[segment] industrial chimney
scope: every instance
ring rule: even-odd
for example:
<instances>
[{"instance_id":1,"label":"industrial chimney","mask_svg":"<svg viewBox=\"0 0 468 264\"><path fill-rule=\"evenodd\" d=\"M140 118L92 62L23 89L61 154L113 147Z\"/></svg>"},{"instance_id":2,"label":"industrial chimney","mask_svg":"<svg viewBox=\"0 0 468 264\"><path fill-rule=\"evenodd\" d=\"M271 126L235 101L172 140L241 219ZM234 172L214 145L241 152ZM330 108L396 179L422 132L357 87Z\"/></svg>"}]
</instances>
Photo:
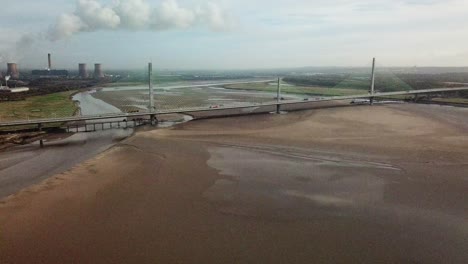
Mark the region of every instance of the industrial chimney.
<instances>
[{"instance_id":1,"label":"industrial chimney","mask_svg":"<svg viewBox=\"0 0 468 264\"><path fill-rule=\"evenodd\" d=\"M87 69L87 65L83 63L80 63L79 66L79 76L80 78L84 78L85 79L89 77Z\"/></svg>"},{"instance_id":2,"label":"industrial chimney","mask_svg":"<svg viewBox=\"0 0 468 264\"><path fill-rule=\"evenodd\" d=\"M104 78L104 74L102 70L102 65L100 64L95 64L94 78Z\"/></svg>"},{"instance_id":3,"label":"industrial chimney","mask_svg":"<svg viewBox=\"0 0 468 264\"><path fill-rule=\"evenodd\" d=\"M19 77L19 73L18 68L16 63L7 63L7 75L11 76L12 79L18 79Z\"/></svg>"},{"instance_id":4,"label":"industrial chimney","mask_svg":"<svg viewBox=\"0 0 468 264\"><path fill-rule=\"evenodd\" d=\"M51 70L52 68L51 54L49 52L48 54L48 69Z\"/></svg>"}]
</instances>

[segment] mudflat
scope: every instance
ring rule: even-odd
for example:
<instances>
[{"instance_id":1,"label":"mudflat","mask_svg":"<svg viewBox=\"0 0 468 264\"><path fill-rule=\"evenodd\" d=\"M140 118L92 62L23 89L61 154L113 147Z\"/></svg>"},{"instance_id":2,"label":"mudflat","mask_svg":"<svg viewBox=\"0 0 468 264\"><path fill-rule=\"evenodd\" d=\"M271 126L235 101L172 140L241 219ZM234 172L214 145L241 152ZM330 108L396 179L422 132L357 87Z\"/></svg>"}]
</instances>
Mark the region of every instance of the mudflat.
<instances>
[{"instance_id":1,"label":"mudflat","mask_svg":"<svg viewBox=\"0 0 468 264\"><path fill-rule=\"evenodd\" d=\"M0 263L467 263L468 256L468 109L436 106L397 105L393 106L367 106L321 109L289 113L285 115L261 115L194 121L172 128L142 131L100 155L46 181L7 198L0 204Z\"/></svg>"}]
</instances>

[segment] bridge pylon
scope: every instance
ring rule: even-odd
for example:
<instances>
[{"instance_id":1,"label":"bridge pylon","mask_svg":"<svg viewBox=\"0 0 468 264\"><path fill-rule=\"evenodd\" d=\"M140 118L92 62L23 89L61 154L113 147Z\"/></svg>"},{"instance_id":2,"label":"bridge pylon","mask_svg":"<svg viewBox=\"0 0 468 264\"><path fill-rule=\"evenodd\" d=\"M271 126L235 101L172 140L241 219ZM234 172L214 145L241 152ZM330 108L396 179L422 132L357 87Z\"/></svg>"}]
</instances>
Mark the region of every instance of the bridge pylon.
<instances>
[{"instance_id":1,"label":"bridge pylon","mask_svg":"<svg viewBox=\"0 0 468 264\"><path fill-rule=\"evenodd\" d=\"M371 84L369 92L371 96L370 98L369 96L370 105L373 105L374 101L374 96L373 96L375 93L375 66L376 60L377 59L373 58L372 67Z\"/></svg>"},{"instance_id":2,"label":"bridge pylon","mask_svg":"<svg viewBox=\"0 0 468 264\"><path fill-rule=\"evenodd\" d=\"M152 126L157 125L158 121L158 120L155 113L154 94L153 86L152 81L152 62L148 63L148 73L149 93L149 103L150 121Z\"/></svg>"}]
</instances>

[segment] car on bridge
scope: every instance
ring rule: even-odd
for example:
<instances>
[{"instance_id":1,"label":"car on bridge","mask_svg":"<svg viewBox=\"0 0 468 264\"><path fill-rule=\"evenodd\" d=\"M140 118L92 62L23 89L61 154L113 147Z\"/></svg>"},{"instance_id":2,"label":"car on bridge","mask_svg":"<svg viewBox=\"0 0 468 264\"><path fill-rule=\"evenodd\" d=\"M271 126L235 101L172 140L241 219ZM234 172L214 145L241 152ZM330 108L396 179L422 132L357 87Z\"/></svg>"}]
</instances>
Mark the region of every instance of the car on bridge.
<instances>
[{"instance_id":1,"label":"car on bridge","mask_svg":"<svg viewBox=\"0 0 468 264\"><path fill-rule=\"evenodd\" d=\"M368 99L354 99L349 103L352 104L360 104L358 105L370 104L370 100Z\"/></svg>"}]
</instances>

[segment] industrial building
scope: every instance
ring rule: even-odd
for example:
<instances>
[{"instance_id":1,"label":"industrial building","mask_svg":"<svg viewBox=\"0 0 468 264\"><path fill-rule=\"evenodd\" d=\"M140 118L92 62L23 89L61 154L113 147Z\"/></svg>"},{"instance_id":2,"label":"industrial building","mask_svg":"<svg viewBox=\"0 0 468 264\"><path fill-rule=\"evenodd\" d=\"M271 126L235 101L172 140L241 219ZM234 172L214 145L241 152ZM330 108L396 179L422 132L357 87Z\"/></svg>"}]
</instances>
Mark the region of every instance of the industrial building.
<instances>
[{"instance_id":1,"label":"industrial building","mask_svg":"<svg viewBox=\"0 0 468 264\"><path fill-rule=\"evenodd\" d=\"M50 52L48 55L48 68L43 70L34 70L30 73L36 78L66 78L69 76L69 72L66 70L53 70L52 67L52 60Z\"/></svg>"},{"instance_id":2,"label":"industrial building","mask_svg":"<svg viewBox=\"0 0 468 264\"><path fill-rule=\"evenodd\" d=\"M65 78L69 76L69 72L66 70L33 70L32 73L33 77L46 78Z\"/></svg>"}]
</instances>

